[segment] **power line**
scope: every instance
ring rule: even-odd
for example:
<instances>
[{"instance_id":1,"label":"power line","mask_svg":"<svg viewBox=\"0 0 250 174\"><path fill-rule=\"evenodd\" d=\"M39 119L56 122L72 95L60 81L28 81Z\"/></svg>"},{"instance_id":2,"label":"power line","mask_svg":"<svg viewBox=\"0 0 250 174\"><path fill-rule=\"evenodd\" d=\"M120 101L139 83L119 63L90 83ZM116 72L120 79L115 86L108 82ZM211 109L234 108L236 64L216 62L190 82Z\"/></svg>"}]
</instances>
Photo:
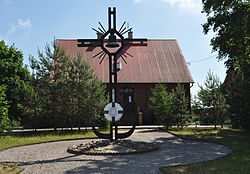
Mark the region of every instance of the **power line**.
<instances>
[{"instance_id":1,"label":"power line","mask_svg":"<svg viewBox=\"0 0 250 174\"><path fill-rule=\"evenodd\" d=\"M199 62L210 59L219 55L215 55L205 58L191 61L187 61L187 64L195 63Z\"/></svg>"}]
</instances>

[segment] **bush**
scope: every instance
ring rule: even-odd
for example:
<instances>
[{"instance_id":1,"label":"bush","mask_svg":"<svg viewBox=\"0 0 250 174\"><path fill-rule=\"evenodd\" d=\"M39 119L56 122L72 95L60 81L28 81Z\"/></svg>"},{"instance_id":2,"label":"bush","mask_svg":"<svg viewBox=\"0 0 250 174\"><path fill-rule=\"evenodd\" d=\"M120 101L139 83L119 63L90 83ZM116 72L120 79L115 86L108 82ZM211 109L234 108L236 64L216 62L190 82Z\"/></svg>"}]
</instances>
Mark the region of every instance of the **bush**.
<instances>
[{"instance_id":1,"label":"bush","mask_svg":"<svg viewBox=\"0 0 250 174\"><path fill-rule=\"evenodd\" d=\"M153 113L156 118L158 124L162 124L163 125L167 128L171 127L173 125L181 126L182 127L187 124L188 121L189 123L188 106L188 100L185 95L185 91L183 87L182 88L180 84L178 84L176 88L171 91L171 93L168 92L163 84L157 84L155 88L153 89L152 90L153 95L150 99L151 103L150 108L152 109Z\"/></svg>"}]
</instances>

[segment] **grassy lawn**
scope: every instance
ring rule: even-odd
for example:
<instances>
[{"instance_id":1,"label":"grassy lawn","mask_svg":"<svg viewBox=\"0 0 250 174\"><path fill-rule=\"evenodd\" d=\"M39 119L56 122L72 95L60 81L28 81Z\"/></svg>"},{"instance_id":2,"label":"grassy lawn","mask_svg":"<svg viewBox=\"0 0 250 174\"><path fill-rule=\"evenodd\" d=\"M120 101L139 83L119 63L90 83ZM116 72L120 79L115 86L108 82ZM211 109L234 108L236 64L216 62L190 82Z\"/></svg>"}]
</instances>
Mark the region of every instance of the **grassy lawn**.
<instances>
[{"instance_id":1,"label":"grassy lawn","mask_svg":"<svg viewBox=\"0 0 250 174\"><path fill-rule=\"evenodd\" d=\"M166 167L161 167L162 171L167 174L250 174L250 133L244 132L244 131L227 128L214 130L213 128L186 128L182 130L172 129L171 132L182 136L186 138L206 140L223 144L233 149L233 151L230 155L211 161L194 164L189 165Z\"/></svg>"},{"instance_id":2,"label":"grassy lawn","mask_svg":"<svg viewBox=\"0 0 250 174\"><path fill-rule=\"evenodd\" d=\"M82 132L76 131L73 132L69 131L56 131L58 132L51 131L47 131L45 132L26 132L4 133L0 133L0 150L6 149L6 148L25 145L38 143L54 141L63 140L75 139L86 138L94 138L97 136L91 131ZM14 174L18 173L24 169L19 168L16 164L11 165L7 165L3 164L0 163L0 173L3 174Z\"/></svg>"},{"instance_id":3,"label":"grassy lawn","mask_svg":"<svg viewBox=\"0 0 250 174\"><path fill-rule=\"evenodd\" d=\"M1 133L0 136L0 150L5 149L9 147L18 146L24 145L37 143L54 141L71 139L86 138L91 138L96 137L94 133L91 131L86 132L82 132L74 131L75 132L67 131L56 131L58 132L51 131L48 131L44 132L25 132L5 133Z\"/></svg>"},{"instance_id":4,"label":"grassy lawn","mask_svg":"<svg viewBox=\"0 0 250 174\"><path fill-rule=\"evenodd\" d=\"M22 171L23 169L16 166L18 165L15 164L11 165L1 164L0 162L0 173L3 174L16 174Z\"/></svg>"}]
</instances>

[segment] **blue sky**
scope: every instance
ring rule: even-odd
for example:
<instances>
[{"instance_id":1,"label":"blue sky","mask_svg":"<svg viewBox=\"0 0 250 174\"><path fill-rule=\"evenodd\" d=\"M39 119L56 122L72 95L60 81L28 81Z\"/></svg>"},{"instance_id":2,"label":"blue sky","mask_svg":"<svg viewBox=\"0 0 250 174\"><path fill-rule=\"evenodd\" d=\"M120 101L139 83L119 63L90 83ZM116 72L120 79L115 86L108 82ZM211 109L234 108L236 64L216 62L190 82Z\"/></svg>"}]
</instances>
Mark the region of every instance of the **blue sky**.
<instances>
[{"instance_id":1,"label":"blue sky","mask_svg":"<svg viewBox=\"0 0 250 174\"><path fill-rule=\"evenodd\" d=\"M219 62L216 58L217 52L211 53L210 39L213 37L214 33L209 33L207 36L202 33L202 25L206 20L206 16L200 12L202 8L201 5L201 0L0 0L0 40L4 40L9 45L15 44L15 47L22 51L24 55L24 63L28 65L28 59L29 53L37 58L37 48L43 50L46 42L51 42L53 38L60 39L96 38L96 34L91 28L98 28L98 20L106 27L107 25L107 11L108 7L117 7L117 26L120 26L125 21L129 22L129 26L133 27L134 37L141 37L151 39L177 39L187 62L189 62L188 66L195 82L194 86L191 89L192 94L196 94L198 89L198 83L202 84L205 80L209 68L214 74L218 75L221 81L224 81L226 71L223 62Z\"/></svg>"}]
</instances>

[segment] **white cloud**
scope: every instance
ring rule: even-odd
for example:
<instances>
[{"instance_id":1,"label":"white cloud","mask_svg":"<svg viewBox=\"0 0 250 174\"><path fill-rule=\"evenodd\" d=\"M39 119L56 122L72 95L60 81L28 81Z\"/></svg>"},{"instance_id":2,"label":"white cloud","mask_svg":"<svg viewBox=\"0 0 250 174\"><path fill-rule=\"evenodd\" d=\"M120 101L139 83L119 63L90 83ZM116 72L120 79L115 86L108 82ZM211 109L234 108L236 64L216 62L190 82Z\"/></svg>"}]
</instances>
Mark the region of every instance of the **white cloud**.
<instances>
[{"instance_id":1,"label":"white cloud","mask_svg":"<svg viewBox=\"0 0 250 174\"><path fill-rule=\"evenodd\" d=\"M176 6L181 10L182 10L194 13L200 13L202 8L201 4L201 0L162 0L162 2L164 2L168 3L172 6Z\"/></svg>"},{"instance_id":2,"label":"white cloud","mask_svg":"<svg viewBox=\"0 0 250 174\"><path fill-rule=\"evenodd\" d=\"M8 35L9 35L15 32L16 30L16 28L14 24L12 23L9 24L9 28L7 34Z\"/></svg>"},{"instance_id":3,"label":"white cloud","mask_svg":"<svg viewBox=\"0 0 250 174\"><path fill-rule=\"evenodd\" d=\"M32 25L30 20L28 19L30 18L25 18L27 19L20 19L16 22L12 23L9 23L9 25L8 29L6 33L1 35L0 39L5 40L5 41L10 38L8 37L13 37L14 34L16 38L18 36L20 36L18 35L22 36L23 39L27 39L29 36L31 31L31 27Z\"/></svg>"},{"instance_id":4,"label":"white cloud","mask_svg":"<svg viewBox=\"0 0 250 174\"><path fill-rule=\"evenodd\" d=\"M21 28L31 28L31 20L30 22L29 18L27 18L26 21L22 19L20 19L19 18L18 23Z\"/></svg>"},{"instance_id":5,"label":"white cloud","mask_svg":"<svg viewBox=\"0 0 250 174\"><path fill-rule=\"evenodd\" d=\"M135 3L139 3L143 1L144 0L134 0Z\"/></svg>"}]
</instances>

